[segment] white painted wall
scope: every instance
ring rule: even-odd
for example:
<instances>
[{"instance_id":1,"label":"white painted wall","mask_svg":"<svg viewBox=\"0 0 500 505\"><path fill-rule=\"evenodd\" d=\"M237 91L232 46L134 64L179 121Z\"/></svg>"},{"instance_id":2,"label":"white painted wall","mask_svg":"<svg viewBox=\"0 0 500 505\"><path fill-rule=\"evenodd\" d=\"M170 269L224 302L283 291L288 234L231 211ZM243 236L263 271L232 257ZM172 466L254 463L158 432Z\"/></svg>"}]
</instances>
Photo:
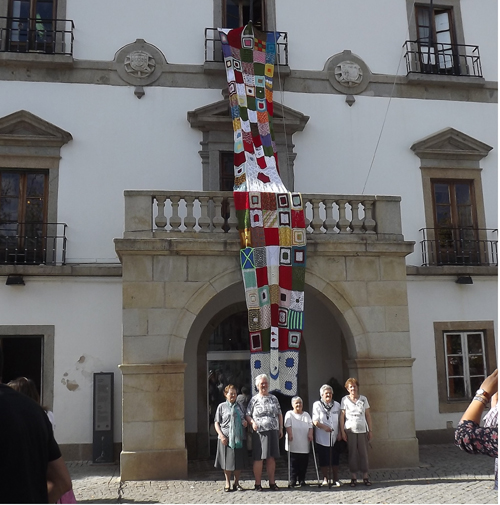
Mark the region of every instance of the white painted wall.
<instances>
[{"instance_id":1,"label":"white painted wall","mask_svg":"<svg viewBox=\"0 0 500 505\"><path fill-rule=\"evenodd\" d=\"M277 30L288 32L289 44L289 64L293 70L322 70L328 58L347 49L363 59L373 73L382 73L396 75L404 41L408 39L407 15L405 2L397 0L351 0L347 2L337 2L326 0L308 0L306 4L300 0L276 0ZM402 73L404 64L399 73Z\"/></svg>"},{"instance_id":2,"label":"white painted wall","mask_svg":"<svg viewBox=\"0 0 500 505\"><path fill-rule=\"evenodd\" d=\"M0 298L1 316L0 325L51 325L55 326L54 345L54 411L56 426L55 437L60 444L77 443L92 443L93 372L115 372L114 404L114 442L121 442L121 373L117 367L121 362L122 335L121 306L121 278L111 279L46 277L25 277L26 286L5 286L5 277L0 277ZM78 383L78 389L71 391L65 386L68 380Z\"/></svg>"},{"instance_id":3,"label":"white painted wall","mask_svg":"<svg viewBox=\"0 0 500 505\"><path fill-rule=\"evenodd\" d=\"M498 81L498 0L483 0L480 4L475 0L462 0L460 2L464 28L465 43L479 46L483 75L486 80L493 81Z\"/></svg>"},{"instance_id":4,"label":"white painted wall","mask_svg":"<svg viewBox=\"0 0 500 505\"><path fill-rule=\"evenodd\" d=\"M143 39L155 46L163 53L169 63L204 64L204 28L213 27L213 3L209 0L184 0L180 2L175 0L149 0L138 2L134 0L67 0L67 18L75 22L75 35L74 56L76 60L100 60L109 61L113 60L116 52L122 47L133 42L137 39Z\"/></svg>"},{"instance_id":5,"label":"white painted wall","mask_svg":"<svg viewBox=\"0 0 500 505\"><path fill-rule=\"evenodd\" d=\"M408 295L412 356L415 360L413 367L416 430L446 429L446 421L452 421L455 427L460 419L461 413L440 414L438 401L436 357L433 322L464 321L494 321L495 326L496 349L498 353L498 311L497 278L473 276L474 285L457 285L454 276L440 278L408 276Z\"/></svg>"}]
</instances>

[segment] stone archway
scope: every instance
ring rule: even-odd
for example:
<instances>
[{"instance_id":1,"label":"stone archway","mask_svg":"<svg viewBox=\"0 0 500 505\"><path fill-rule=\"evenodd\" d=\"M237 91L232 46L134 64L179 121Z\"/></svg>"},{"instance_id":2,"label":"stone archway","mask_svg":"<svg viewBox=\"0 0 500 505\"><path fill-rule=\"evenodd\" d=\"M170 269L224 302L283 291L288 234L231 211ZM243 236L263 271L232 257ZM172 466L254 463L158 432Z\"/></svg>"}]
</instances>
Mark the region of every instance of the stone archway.
<instances>
[{"instance_id":1,"label":"stone archway","mask_svg":"<svg viewBox=\"0 0 500 505\"><path fill-rule=\"evenodd\" d=\"M242 281L238 261L239 242L236 238L223 240L213 236L205 239L175 238L175 247L165 247L165 239L124 239L115 243L123 265L123 363L120 367L123 373L123 450L121 456L121 475L123 480L183 478L187 477L187 451L185 447L185 379L195 372L185 360L186 345L190 336L201 333L207 324L199 315L214 303L220 293L237 293ZM337 321L346 341L349 375L357 377L371 403L374 431L372 467L390 467L413 466L418 465L418 443L415 437L412 377L406 284L405 257L413 246L400 240L388 240L384 243L348 238L331 241L308 240L308 261L306 283L329 308Z\"/></svg>"}]
</instances>

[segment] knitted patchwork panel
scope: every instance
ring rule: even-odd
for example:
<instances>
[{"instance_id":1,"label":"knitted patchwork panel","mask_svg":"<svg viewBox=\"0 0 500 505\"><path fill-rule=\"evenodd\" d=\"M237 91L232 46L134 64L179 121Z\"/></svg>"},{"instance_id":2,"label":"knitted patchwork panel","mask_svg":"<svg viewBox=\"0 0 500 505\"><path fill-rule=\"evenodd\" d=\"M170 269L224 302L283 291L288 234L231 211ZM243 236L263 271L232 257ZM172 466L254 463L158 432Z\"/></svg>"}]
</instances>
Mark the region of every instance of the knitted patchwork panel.
<instances>
[{"instance_id":1,"label":"knitted patchwork panel","mask_svg":"<svg viewBox=\"0 0 500 505\"><path fill-rule=\"evenodd\" d=\"M306 256L306 234L303 204L301 194L288 192L279 175L273 127L273 110L272 89L276 48L276 33L260 33L250 23L244 27L231 30L219 29L225 64L234 134L234 199L241 245L240 260L247 304L251 359L252 383L259 374L266 373L270 378L270 390L292 396L297 394L298 359L304 323L304 287Z\"/></svg>"}]
</instances>

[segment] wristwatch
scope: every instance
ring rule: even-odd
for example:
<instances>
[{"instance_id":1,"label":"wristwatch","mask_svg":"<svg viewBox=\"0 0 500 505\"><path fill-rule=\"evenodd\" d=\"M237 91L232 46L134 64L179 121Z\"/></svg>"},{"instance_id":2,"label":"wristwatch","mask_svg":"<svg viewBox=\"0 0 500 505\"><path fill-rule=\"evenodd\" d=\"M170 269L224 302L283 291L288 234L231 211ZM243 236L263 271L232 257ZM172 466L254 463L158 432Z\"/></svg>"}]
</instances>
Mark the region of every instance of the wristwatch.
<instances>
[{"instance_id":1,"label":"wristwatch","mask_svg":"<svg viewBox=\"0 0 500 505\"><path fill-rule=\"evenodd\" d=\"M488 402L490 400L490 396L491 396L488 392L481 388L475 392L476 397L477 396L484 396Z\"/></svg>"}]
</instances>

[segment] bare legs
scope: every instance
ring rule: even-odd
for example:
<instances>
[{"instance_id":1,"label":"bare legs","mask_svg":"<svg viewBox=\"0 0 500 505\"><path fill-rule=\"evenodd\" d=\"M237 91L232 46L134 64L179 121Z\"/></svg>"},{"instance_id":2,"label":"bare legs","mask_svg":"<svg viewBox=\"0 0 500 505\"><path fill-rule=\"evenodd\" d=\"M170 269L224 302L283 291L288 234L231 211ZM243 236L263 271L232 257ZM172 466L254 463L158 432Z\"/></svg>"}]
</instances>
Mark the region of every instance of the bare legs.
<instances>
[{"instance_id":1,"label":"bare legs","mask_svg":"<svg viewBox=\"0 0 500 505\"><path fill-rule=\"evenodd\" d=\"M266 469L270 485L275 483L275 471L276 465L275 458L270 457L265 460L266 462ZM262 476L263 468L263 464L264 460L258 460L253 462L253 471L256 485L261 485Z\"/></svg>"}]
</instances>

